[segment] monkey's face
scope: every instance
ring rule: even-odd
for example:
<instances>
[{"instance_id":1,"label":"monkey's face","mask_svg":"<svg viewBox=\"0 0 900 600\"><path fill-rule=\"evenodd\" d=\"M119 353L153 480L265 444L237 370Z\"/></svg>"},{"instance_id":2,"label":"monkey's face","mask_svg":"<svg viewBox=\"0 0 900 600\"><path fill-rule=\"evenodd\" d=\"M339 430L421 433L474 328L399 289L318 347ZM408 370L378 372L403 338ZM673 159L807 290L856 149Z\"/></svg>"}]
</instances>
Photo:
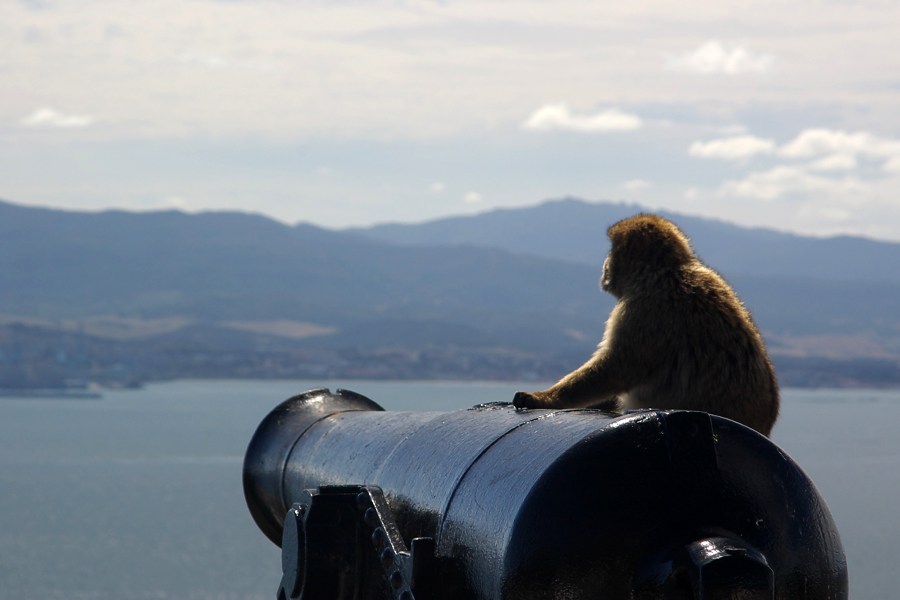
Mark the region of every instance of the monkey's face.
<instances>
[{"instance_id":1,"label":"monkey's face","mask_svg":"<svg viewBox=\"0 0 900 600\"><path fill-rule=\"evenodd\" d=\"M599 283L602 290L617 297L619 296L613 275L613 254L612 249L605 259L603 264L601 278Z\"/></svg>"}]
</instances>

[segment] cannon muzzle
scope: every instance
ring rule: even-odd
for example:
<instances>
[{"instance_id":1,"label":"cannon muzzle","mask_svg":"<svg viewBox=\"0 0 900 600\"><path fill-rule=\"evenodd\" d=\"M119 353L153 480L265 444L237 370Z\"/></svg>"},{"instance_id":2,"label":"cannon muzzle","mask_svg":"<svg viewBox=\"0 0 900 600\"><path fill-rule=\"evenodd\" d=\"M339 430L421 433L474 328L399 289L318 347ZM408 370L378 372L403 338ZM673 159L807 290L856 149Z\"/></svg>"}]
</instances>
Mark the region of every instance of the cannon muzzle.
<instances>
[{"instance_id":1,"label":"cannon muzzle","mask_svg":"<svg viewBox=\"0 0 900 600\"><path fill-rule=\"evenodd\" d=\"M846 562L837 530L823 499L803 471L771 441L741 424L705 413L685 411L641 411L620 415L593 410L518 410L507 404L483 405L457 412L386 412L374 402L353 392L318 389L293 397L275 408L261 423L249 445L244 463L244 488L250 512L263 533L282 548L281 599L325 600L564 599L847 599L848 589Z\"/></svg>"}]
</instances>

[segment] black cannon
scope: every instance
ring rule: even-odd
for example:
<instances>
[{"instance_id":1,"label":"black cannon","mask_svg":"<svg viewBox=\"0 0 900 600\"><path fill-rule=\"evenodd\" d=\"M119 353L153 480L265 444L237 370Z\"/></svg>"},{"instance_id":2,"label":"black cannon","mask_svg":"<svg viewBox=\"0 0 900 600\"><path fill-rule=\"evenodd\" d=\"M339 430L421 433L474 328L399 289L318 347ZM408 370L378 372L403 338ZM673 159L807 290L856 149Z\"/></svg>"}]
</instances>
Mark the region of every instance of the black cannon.
<instances>
[{"instance_id":1,"label":"black cannon","mask_svg":"<svg viewBox=\"0 0 900 600\"><path fill-rule=\"evenodd\" d=\"M317 389L286 400L264 419L250 442L244 465L244 488L250 512L261 530L282 549L283 576L278 593L282 600L433 599L784 599L844 599L849 594L846 563L839 536L824 501L803 471L767 438L733 421L694 411L641 411L618 416L594 410L517 410L507 404L483 405L457 412L386 412L374 402L350 391Z\"/></svg>"}]
</instances>

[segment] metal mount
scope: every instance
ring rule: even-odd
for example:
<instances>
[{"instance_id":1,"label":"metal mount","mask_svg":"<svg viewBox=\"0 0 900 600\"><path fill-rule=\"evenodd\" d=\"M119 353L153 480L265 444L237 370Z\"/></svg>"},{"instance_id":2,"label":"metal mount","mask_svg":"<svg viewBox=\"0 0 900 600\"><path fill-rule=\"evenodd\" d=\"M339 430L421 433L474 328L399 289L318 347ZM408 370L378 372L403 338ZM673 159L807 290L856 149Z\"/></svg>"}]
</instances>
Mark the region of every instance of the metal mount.
<instances>
[{"instance_id":1,"label":"metal mount","mask_svg":"<svg viewBox=\"0 0 900 600\"><path fill-rule=\"evenodd\" d=\"M300 502L294 504L285 516L282 539L282 579L278 592L278 600L336 600L355 597L355 589L383 589L382 598L396 600L427 600L433 577L434 555L434 538L414 538L407 549L381 489L375 486L354 485L350 486L323 486L315 490L306 490Z\"/></svg>"}]
</instances>

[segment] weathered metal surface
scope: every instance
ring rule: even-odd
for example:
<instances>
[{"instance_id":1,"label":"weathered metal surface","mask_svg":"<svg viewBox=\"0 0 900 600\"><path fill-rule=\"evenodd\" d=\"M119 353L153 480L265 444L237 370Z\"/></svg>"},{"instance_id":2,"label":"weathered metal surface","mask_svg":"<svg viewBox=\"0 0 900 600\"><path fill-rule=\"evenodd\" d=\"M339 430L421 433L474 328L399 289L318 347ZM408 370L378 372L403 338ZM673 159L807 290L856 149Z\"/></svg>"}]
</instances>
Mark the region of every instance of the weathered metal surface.
<instances>
[{"instance_id":1,"label":"weathered metal surface","mask_svg":"<svg viewBox=\"0 0 900 600\"><path fill-rule=\"evenodd\" d=\"M385 413L375 403L352 392L313 390L284 402L261 424L246 453L244 481L248 504L257 524L276 543L291 539L285 577L294 596L312 600L319 596L290 579L297 563L322 562L302 546L304 520L299 521L300 532L283 533L284 519L296 502L307 508L321 486L359 486L384 491L385 508L406 549L416 537L433 539L432 599L718 598L841 599L848 597L846 564L838 533L822 498L800 468L768 439L737 423L694 411L646 411L620 416L589 410L517 410L504 404L448 413ZM399 597L376 568L364 514L347 509L334 535L344 540L326 551L360 558L345 564L336 599ZM305 526L321 527L322 516Z\"/></svg>"}]
</instances>

